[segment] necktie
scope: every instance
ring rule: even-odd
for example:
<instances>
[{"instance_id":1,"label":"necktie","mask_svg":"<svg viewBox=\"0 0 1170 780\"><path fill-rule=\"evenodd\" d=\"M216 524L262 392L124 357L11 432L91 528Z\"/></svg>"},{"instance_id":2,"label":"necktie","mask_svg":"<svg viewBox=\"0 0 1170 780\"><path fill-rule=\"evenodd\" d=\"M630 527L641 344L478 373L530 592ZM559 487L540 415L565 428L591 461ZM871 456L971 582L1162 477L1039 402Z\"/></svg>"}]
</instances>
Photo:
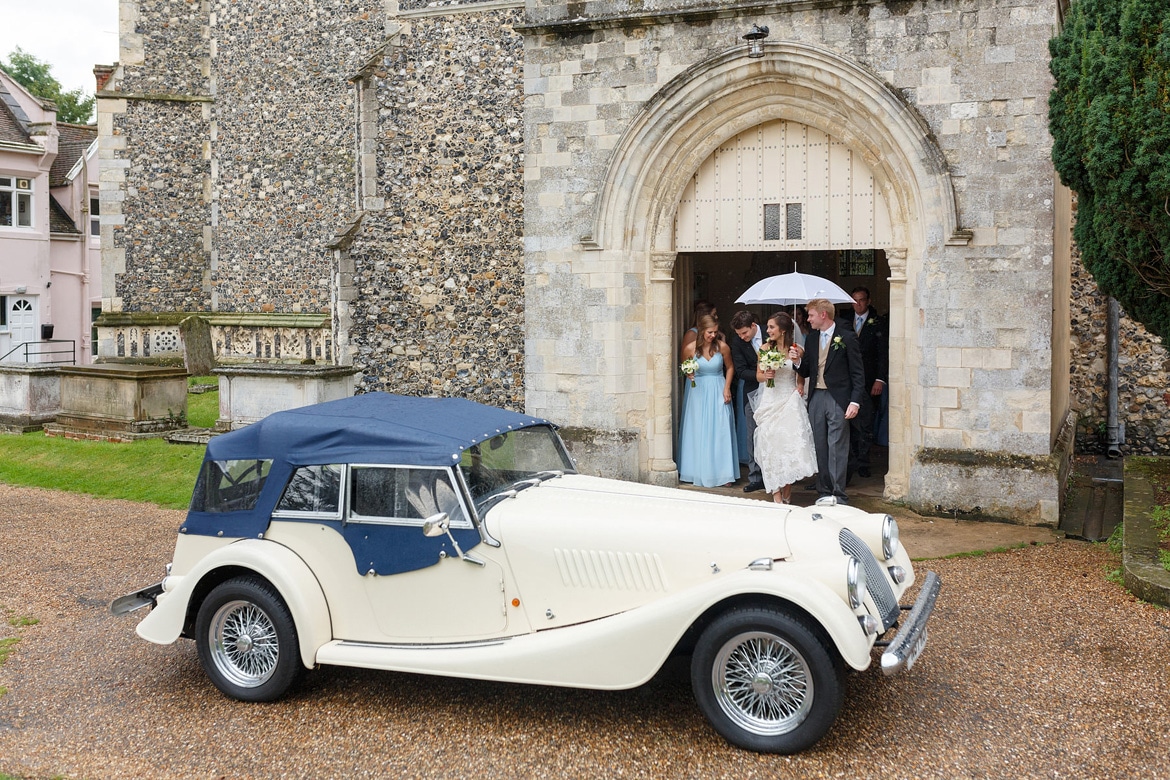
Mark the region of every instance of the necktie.
<instances>
[{"instance_id":1,"label":"necktie","mask_svg":"<svg viewBox=\"0 0 1170 780\"><path fill-rule=\"evenodd\" d=\"M864 315L857 315L855 318L855 332L859 335L864 322Z\"/></svg>"},{"instance_id":2,"label":"necktie","mask_svg":"<svg viewBox=\"0 0 1170 780\"><path fill-rule=\"evenodd\" d=\"M829 335L828 331L822 331L820 339L820 351L823 353L827 346L828 345Z\"/></svg>"}]
</instances>

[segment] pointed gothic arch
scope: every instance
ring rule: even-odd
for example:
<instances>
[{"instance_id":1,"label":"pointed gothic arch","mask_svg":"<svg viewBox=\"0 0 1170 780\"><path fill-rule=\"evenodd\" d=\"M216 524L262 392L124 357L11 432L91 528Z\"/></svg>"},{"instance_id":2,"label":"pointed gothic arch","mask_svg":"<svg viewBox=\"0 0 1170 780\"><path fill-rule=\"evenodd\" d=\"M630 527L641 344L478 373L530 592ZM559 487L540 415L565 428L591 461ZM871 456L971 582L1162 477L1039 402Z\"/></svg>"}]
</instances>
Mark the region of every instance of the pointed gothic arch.
<instances>
[{"instance_id":1,"label":"pointed gothic arch","mask_svg":"<svg viewBox=\"0 0 1170 780\"><path fill-rule=\"evenodd\" d=\"M887 255L890 265L890 376L902 378L890 386L890 468L886 484L887 497L906 495L913 450L921 443L917 411L920 407L918 315L908 310L918 269L945 245L966 244L970 235L960 227L954 190L946 162L924 119L876 74L828 49L795 42L768 42L762 59L746 58L738 48L686 69L649 100L616 145L597 203L589 244L649 280L646 311L649 360L646 458L651 481L672 482L677 478L672 449L671 389L675 370L672 319L675 218L681 194L702 161L729 138L764 122L781 119L812 126L844 142L873 170L875 185L888 205L892 239Z\"/></svg>"}]
</instances>

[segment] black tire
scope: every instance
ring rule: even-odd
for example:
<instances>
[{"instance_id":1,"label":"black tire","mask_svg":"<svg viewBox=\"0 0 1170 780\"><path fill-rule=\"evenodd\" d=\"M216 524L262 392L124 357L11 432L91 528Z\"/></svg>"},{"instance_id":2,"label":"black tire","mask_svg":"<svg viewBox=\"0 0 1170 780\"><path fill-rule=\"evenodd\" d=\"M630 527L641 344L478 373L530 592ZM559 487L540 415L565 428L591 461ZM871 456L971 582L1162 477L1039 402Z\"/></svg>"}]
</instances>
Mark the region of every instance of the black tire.
<instances>
[{"instance_id":1,"label":"black tire","mask_svg":"<svg viewBox=\"0 0 1170 780\"><path fill-rule=\"evenodd\" d=\"M720 616L703 631L692 654L691 675L693 692L703 714L719 734L736 747L758 752L791 754L813 746L833 724L844 701L844 670L838 654L801 620L773 607L735 609Z\"/></svg>"},{"instance_id":2,"label":"black tire","mask_svg":"<svg viewBox=\"0 0 1170 780\"><path fill-rule=\"evenodd\" d=\"M262 702L277 700L294 685L305 670L300 658L296 628L290 612L281 597L271 585L258 577L246 576L228 580L215 587L199 607L195 636L200 660L205 672L217 688L230 697L243 701Z\"/></svg>"}]
</instances>

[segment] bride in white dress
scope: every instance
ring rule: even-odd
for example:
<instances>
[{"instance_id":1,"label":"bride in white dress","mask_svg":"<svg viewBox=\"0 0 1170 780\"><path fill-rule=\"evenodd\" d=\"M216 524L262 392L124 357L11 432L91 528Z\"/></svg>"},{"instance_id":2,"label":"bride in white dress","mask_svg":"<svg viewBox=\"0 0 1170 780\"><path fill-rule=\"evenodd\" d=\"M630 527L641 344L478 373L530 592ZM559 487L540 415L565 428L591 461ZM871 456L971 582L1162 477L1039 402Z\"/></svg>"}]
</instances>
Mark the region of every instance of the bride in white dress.
<instances>
[{"instance_id":1,"label":"bride in white dress","mask_svg":"<svg viewBox=\"0 0 1170 780\"><path fill-rule=\"evenodd\" d=\"M756 460L760 468L765 486L776 502L786 504L790 502L792 484L817 472L815 449L805 401L798 389L798 376L789 364L777 370L757 369L757 378L760 384L754 404L756 428L754 443ZM762 349L772 349L785 356L793 342L794 324L787 313L779 312L769 317L767 324L768 341ZM766 380L772 380L774 387L768 387Z\"/></svg>"}]
</instances>

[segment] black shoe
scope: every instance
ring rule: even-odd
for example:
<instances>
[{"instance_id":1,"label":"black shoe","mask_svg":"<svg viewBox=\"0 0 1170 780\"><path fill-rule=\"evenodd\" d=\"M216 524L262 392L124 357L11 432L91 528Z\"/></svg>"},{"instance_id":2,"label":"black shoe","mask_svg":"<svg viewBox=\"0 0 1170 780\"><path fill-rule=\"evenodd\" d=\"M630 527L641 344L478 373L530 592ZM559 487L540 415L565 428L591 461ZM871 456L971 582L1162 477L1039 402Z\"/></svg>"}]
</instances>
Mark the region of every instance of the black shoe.
<instances>
[{"instance_id":1,"label":"black shoe","mask_svg":"<svg viewBox=\"0 0 1170 780\"><path fill-rule=\"evenodd\" d=\"M870 468L866 466L862 466L857 469L857 475L862 478L869 478L872 476Z\"/></svg>"},{"instance_id":2,"label":"black shoe","mask_svg":"<svg viewBox=\"0 0 1170 780\"><path fill-rule=\"evenodd\" d=\"M755 482L750 482L742 488L744 493L749 493L757 491L764 489L764 483L757 481L753 481Z\"/></svg>"}]
</instances>

